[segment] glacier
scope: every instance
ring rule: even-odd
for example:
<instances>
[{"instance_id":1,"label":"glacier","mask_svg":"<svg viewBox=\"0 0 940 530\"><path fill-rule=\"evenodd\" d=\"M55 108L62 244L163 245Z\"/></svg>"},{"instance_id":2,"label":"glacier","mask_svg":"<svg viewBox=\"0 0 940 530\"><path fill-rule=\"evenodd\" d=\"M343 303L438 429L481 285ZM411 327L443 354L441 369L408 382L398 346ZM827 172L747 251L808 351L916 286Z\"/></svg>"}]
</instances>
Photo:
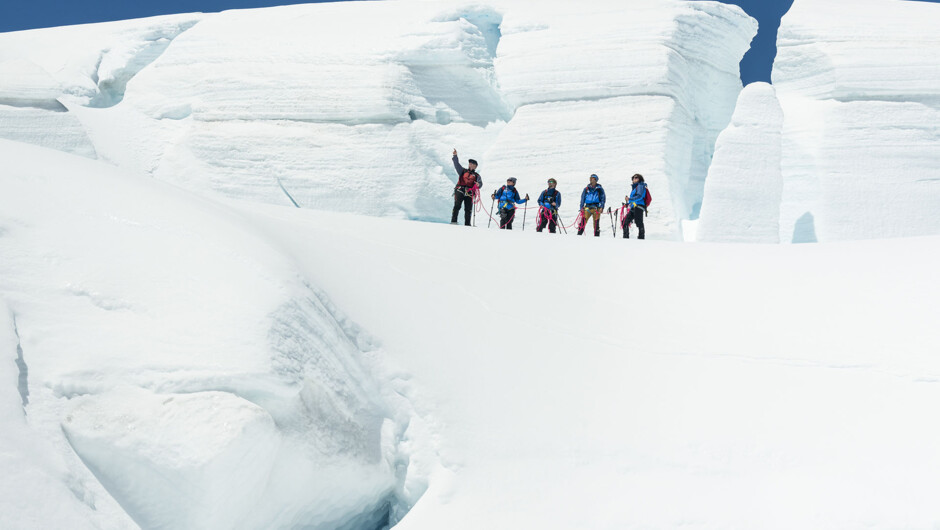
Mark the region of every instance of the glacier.
<instances>
[{"instance_id":1,"label":"glacier","mask_svg":"<svg viewBox=\"0 0 940 530\"><path fill-rule=\"evenodd\" d=\"M74 521L69 527L150 528L262 527L361 528L387 523L398 508L405 477L399 467L399 442L409 420L389 382L373 376L370 359L381 351L300 274L290 258L237 211L144 176L124 173L110 165L37 146L0 139L5 167L0 212L0 284L5 310L3 344L27 365L28 406L5 399L3 422L14 426L13 437L3 436L4 454L34 465L14 487L37 493L27 504L6 504L18 495L4 497L2 527L46 526L56 519L42 516L44 502L66 502L55 514ZM48 445L45 452L22 442L29 430ZM16 329L16 348L6 329ZM43 484L61 482L55 489Z\"/></svg>"},{"instance_id":2,"label":"glacier","mask_svg":"<svg viewBox=\"0 0 940 530\"><path fill-rule=\"evenodd\" d=\"M749 84L740 93L730 125L719 136L713 161L709 168L701 214L696 227L696 240L747 243L778 243L780 211L783 189L781 161L783 113L772 85L757 82Z\"/></svg>"},{"instance_id":3,"label":"glacier","mask_svg":"<svg viewBox=\"0 0 940 530\"><path fill-rule=\"evenodd\" d=\"M781 28L774 84L740 85L738 64L758 26L738 8L709 1L483 2L401 0L394 2L351 2L192 14L0 34L0 348L9 360L0 364L0 528L298 528L353 530L456 528L732 528L935 527L940 434L932 418L940 372L935 353L937 224L937 6L890 0L862 0L847 18L844 6L797 0ZM534 197L549 176L559 179L568 224L588 174L598 173L615 207L636 171L645 175L654 196L647 241L566 237L443 226L452 206L453 149L480 161L485 194L512 175ZM890 215L875 215L886 185L892 190Z\"/></svg>"},{"instance_id":4,"label":"glacier","mask_svg":"<svg viewBox=\"0 0 940 530\"><path fill-rule=\"evenodd\" d=\"M940 46L935 29L940 23L940 7L930 3L887 0L865 0L851 3L796 0L782 20L778 36L778 53L771 73L777 101L768 101L761 111L768 118L760 127L777 130L776 106L783 110L780 169L783 181L783 195L778 201L774 192L763 194L766 145L755 139L723 147L738 164L719 178L730 179L732 173L755 176L724 189L718 188L703 202L730 203L738 196L763 196L767 203L766 215L779 209L779 242L797 243L930 235L940 234L940 105ZM724 235L711 230L699 240L741 241L741 230L734 225L750 223L746 210L726 209L707 222L725 227Z\"/></svg>"},{"instance_id":5,"label":"glacier","mask_svg":"<svg viewBox=\"0 0 940 530\"><path fill-rule=\"evenodd\" d=\"M737 65L757 27L739 8L718 3L659 0L628 5L605 0L588 11L566 2L545 2L533 10L528 3L509 0L489 4L450 2L347 2L175 16L0 35L0 66L11 73L0 78L0 94L13 92L55 105L57 109L33 108L0 97L0 136L93 157L197 191L276 204L289 204L282 187L303 207L423 220L446 220L455 176L449 158L452 148L479 160L487 191L514 175L529 193L538 193L548 177L558 178L561 192L576 197L591 173L598 173L613 197L626 193L632 173L644 173L656 192L658 207L651 214L650 235L681 240L681 222L698 209L715 139L730 119L740 85ZM13 82L29 74L38 79L26 88ZM563 214L573 219L577 208Z\"/></svg>"}]
</instances>

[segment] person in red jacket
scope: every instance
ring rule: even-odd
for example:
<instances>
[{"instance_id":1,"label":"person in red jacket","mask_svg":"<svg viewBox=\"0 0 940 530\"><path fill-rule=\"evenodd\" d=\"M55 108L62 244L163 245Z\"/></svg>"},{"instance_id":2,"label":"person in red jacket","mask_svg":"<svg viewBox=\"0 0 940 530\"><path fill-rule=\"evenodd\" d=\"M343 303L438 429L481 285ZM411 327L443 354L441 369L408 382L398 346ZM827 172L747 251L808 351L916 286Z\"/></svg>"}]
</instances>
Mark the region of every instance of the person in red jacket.
<instances>
[{"instance_id":1,"label":"person in red jacket","mask_svg":"<svg viewBox=\"0 0 940 530\"><path fill-rule=\"evenodd\" d=\"M474 159L468 159L468 168L464 168L460 165L456 149L453 150L453 163L459 178L454 189L454 205L452 216L451 224L457 224L458 215L462 204L464 207L464 218L466 226L471 226L471 221L473 206L473 193L482 187L482 179L476 171L477 163Z\"/></svg>"}]
</instances>

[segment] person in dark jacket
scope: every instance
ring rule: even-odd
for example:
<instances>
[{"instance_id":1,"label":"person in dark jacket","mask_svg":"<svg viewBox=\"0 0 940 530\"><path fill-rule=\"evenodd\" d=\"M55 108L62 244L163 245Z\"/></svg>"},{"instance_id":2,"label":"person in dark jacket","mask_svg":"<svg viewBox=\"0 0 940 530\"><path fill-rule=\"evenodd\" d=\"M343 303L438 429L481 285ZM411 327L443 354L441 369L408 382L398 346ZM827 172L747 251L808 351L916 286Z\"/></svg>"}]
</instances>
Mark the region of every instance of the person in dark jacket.
<instances>
[{"instance_id":1,"label":"person in dark jacket","mask_svg":"<svg viewBox=\"0 0 940 530\"><path fill-rule=\"evenodd\" d=\"M462 204L464 207L464 218L466 226L471 226L471 221L473 206L473 197L474 191L482 188L482 179L476 171L477 163L474 159L468 159L468 168L466 169L461 166L458 159L457 150L453 150L453 163L458 176L458 180L454 190L454 205L452 216L451 224L457 224L458 214Z\"/></svg>"},{"instance_id":2,"label":"person in dark jacket","mask_svg":"<svg viewBox=\"0 0 940 530\"><path fill-rule=\"evenodd\" d=\"M499 212L500 216L500 229L506 229L511 230L514 219L516 204L526 203L529 199L528 194L524 199L520 198L519 192L516 190L515 186L517 179L513 177L507 179L507 184L494 192L491 196L491 198L498 201Z\"/></svg>"},{"instance_id":3,"label":"person in dark jacket","mask_svg":"<svg viewBox=\"0 0 940 530\"><path fill-rule=\"evenodd\" d=\"M604 209L606 201L606 196L602 186L598 183L599 179L596 174L592 174L589 180L589 184L584 189L581 196L580 207L582 214L582 218L578 228L578 235L583 235L588 219L593 217L594 235L599 237L600 233L600 216Z\"/></svg>"},{"instance_id":4,"label":"person in dark jacket","mask_svg":"<svg viewBox=\"0 0 940 530\"><path fill-rule=\"evenodd\" d=\"M548 180L548 188L542 192L538 199L538 203L540 207L537 225L537 232L541 232L547 224L551 233L555 233L557 224L557 209L560 207L562 198L560 192L556 191L557 181L553 177Z\"/></svg>"},{"instance_id":5,"label":"person in dark jacket","mask_svg":"<svg viewBox=\"0 0 940 530\"><path fill-rule=\"evenodd\" d=\"M630 194L626 196L624 205L629 208L623 222L623 238L629 238L629 226L631 222L635 222L638 230L638 239L645 239L644 214L646 210L646 203L645 201L647 188L644 177L638 173L632 176L632 188Z\"/></svg>"}]
</instances>

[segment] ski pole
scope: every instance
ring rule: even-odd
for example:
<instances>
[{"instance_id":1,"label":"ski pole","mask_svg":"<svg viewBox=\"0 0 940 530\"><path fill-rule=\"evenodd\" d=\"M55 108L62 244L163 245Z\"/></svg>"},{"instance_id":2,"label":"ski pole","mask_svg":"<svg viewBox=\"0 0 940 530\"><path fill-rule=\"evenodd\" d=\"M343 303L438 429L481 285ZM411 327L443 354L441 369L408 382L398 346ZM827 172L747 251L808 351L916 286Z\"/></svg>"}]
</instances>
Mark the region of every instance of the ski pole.
<instances>
[{"instance_id":1,"label":"ski pole","mask_svg":"<svg viewBox=\"0 0 940 530\"><path fill-rule=\"evenodd\" d=\"M495 203L495 199L494 197L491 203L491 208L489 216L488 214L489 219L487 228L490 228L491 223L493 219L492 214Z\"/></svg>"},{"instance_id":2,"label":"ski pole","mask_svg":"<svg viewBox=\"0 0 940 530\"><path fill-rule=\"evenodd\" d=\"M608 212L610 219L613 233L613 237L616 237L616 231L612 215L612 211L611 207L608 207Z\"/></svg>"}]
</instances>

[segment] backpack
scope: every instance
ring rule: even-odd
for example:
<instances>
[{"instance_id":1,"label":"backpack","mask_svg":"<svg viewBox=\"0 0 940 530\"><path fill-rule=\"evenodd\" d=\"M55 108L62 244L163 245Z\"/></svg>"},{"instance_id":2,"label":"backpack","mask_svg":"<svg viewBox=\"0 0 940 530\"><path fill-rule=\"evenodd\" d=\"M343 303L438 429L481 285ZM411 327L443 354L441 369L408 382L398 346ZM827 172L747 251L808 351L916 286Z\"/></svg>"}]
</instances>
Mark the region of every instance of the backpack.
<instances>
[{"instance_id":1,"label":"backpack","mask_svg":"<svg viewBox=\"0 0 940 530\"><path fill-rule=\"evenodd\" d=\"M645 215L648 216L649 207L651 203L652 199L648 186L646 186L644 202L645 202L645 211L646 209Z\"/></svg>"}]
</instances>

